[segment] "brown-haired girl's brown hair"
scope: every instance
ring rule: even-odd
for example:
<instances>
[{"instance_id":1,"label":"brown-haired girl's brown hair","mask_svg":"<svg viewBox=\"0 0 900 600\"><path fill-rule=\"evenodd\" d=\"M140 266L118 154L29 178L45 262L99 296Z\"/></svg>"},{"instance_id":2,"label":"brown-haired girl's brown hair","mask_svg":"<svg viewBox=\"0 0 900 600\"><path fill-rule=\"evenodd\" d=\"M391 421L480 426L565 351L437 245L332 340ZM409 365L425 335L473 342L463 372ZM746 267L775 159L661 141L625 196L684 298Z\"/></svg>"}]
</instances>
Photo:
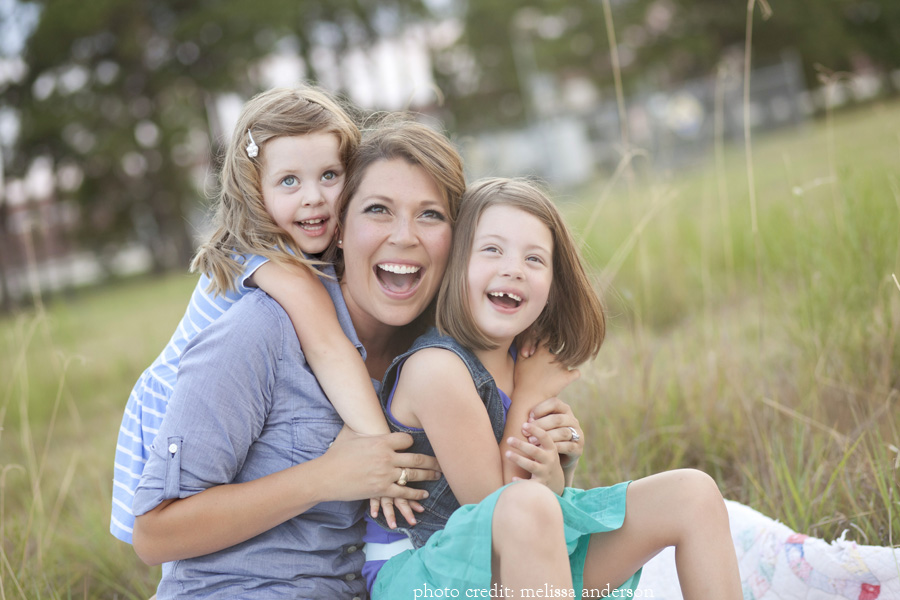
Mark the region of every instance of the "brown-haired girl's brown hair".
<instances>
[{"instance_id":1,"label":"brown-haired girl's brown hair","mask_svg":"<svg viewBox=\"0 0 900 600\"><path fill-rule=\"evenodd\" d=\"M472 183L463 197L447 269L439 292L437 306L437 326L441 333L453 337L470 349L492 349L497 346L476 325L469 306L468 268L476 229L482 214L491 206L503 205L515 208L534 216L549 229L553 240L553 277L547 305L529 330L535 337L545 343L563 364L572 367L594 357L601 347L605 334L605 318L602 304L585 271L574 240L559 211L546 194L533 183L523 179L489 178Z\"/></svg>"},{"instance_id":2,"label":"brown-haired girl's brown hair","mask_svg":"<svg viewBox=\"0 0 900 600\"><path fill-rule=\"evenodd\" d=\"M234 279L243 271L237 257L253 253L274 261L311 267L319 263L305 259L288 233L278 227L266 210L261 189L261 156L248 155L247 146L253 141L264 153L266 142L278 137L302 135L314 133L331 133L338 137L341 162L346 167L359 143L360 135L358 127L339 103L323 91L313 87L275 88L258 94L245 104L225 152L215 210L215 229L209 240L200 247L191 264L191 270L205 273L211 280L210 289L222 294L232 288Z\"/></svg>"}]
</instances>

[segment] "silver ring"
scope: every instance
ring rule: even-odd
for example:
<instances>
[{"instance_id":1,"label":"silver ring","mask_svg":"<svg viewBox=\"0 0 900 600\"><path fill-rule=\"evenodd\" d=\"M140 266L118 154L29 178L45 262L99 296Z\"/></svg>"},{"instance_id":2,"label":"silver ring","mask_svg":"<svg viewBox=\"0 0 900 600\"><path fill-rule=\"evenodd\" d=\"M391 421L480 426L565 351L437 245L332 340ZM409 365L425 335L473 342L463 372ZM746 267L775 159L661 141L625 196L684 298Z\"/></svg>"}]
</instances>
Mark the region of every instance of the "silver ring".
<instances>
[{"instance_id":1,"label":"silver ring","mask_svg":"<svg viewBox=\"0 0 900 600\"><path fill-rule=\"evenodd\" d=\"M580 440L580 436L576 430L575 428L571 426L567 428L571 431L571 436L570 441L573 442L577 442Z\"/></svg>"},{"instance_id":2,"label":"silver ring","mask_svg":"<svg viewBox=\"0 0 900 600\"><path fill-rule=\"evenodd\" d=\"M408 480L408 471L405 467L401 469L401 474L399 478L396 483L401 486L405 486L407 484Z\"/></svg>"}]
</instances>

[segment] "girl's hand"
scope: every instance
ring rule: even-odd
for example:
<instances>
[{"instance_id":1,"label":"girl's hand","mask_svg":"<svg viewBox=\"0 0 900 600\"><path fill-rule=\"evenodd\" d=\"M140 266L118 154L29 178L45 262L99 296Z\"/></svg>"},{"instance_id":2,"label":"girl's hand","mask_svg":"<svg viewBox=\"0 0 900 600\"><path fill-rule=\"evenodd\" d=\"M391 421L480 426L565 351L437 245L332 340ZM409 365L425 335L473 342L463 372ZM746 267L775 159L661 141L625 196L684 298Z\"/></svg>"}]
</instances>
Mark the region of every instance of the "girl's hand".
<instances>
[{"instance_id":1,"label":"girl's hand","mask_svg":"<svg viewBox=\"0 0 900 600\"><path fill-rule=\"evenodd\" d=\"M387 523L392 530L397 527L394 508L396 506L409 525L413 526L417 523L414 512L424 512L424 507L418 502L414 500L407 500L403 498L382 497L380 498L370 498L370 515L374 519L378 516L379 508L383 511Z\"/></svg>"},{"instance_id":2,"label":"girl's hand","mask_svg":"<svg viewBox=\"0 0 900 600\"><path fill-rule=\"evenodd\" d=\"M520 359L529 358L533 356L537 350L540 340L533 335L531 327L522 334L519 337L516 341L518 356Z\"/></svg>"},{"instance_id":3,"label":"girl's hand","mask_svg":"<svg viewBox=\"0 0 900 600\"><path fill-rule=\"evenodd\" d=\"M565 387L580 376L579 370L571 370L561 363L557 361L555 356L550 352L546 345L541 345L530 358L518 359L515 366L515 388L529 390L534 396L544 399L557 396Z\"/></svg>"},{"instance_id":4,"label":"girl's hand","mask_svg":"<svg viewBox=\"0 0 900 600\"><path fill-rule=\"evenodd\" d=\"M570 406L559 398L553 397L538 404L531 412L529 416L529 423L533 423L548 433L554 443L559 454L561 466L565 469L572 468L583 453L584 447L584 433Z\"/></svg>"},{"instance_id":5,"label":"girl's hand","mask_svg":"<svg viewBox=\"0 0 900 600\"><path fill-rule=\"evenodd\" d=\"M523 427L523 434L530 442L526 442L515 437L511 437L507 440L509 447L516 451L507 451L506 458L531 474L531 479L544 484L558 495L563 493L565 485L565 477L555 445L549 433L534 423L526 423Z\"/></svg>"}]
</instances>

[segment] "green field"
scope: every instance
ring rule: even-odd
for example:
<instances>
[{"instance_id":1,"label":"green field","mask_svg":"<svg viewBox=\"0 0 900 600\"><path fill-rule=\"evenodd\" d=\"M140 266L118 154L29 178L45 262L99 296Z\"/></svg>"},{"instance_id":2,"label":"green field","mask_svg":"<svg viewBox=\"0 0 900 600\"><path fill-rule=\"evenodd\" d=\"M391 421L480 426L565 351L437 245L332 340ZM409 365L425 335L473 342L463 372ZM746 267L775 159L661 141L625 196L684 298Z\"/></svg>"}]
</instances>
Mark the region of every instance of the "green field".
<instances>
[{"instance_id":1,"label":"green field","mask_svg":"<svg viewBox=\"0 0 900 600\"><path fill-rule=\"evenodd\" d=\"M633 178L600 176L595 184L560 197L571 224L586 235L586 255L595 267L609 313L607 342L595 362L582 368L582 379L566 391L587 434L588 448L578 475L579 486L604 485L683 465L697 467L714 474L726 497L744 502L800 531L832 540L844 531L860 543L887 545L900 539L900 485L900 287L891 276L900 271L900 104L875 104L839 115L831 129L823 121L754 140L757 228L753 231L744 147L726 147L721 161L662 175L637 159ZM0 598L149 598L160 571L140 564L130 548L108 534L113 454L119 421L132 384L164 345L181 316L195 278L176 276L137 279L49 300L45 310L0 319Z\"/></svg>"}]
</instances>

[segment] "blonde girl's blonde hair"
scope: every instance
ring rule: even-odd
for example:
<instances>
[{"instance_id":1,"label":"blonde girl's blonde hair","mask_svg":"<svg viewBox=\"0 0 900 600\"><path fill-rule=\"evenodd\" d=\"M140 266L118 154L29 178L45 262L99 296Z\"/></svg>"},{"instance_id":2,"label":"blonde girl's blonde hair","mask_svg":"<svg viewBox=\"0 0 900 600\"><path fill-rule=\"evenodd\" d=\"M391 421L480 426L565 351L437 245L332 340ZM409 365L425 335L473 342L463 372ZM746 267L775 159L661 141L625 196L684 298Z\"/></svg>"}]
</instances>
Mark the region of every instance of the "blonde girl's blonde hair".
<instances>
[{"instance_id":1,"label":"blonde girl's blonde hair","mask_svg":"<svg viewBox=\"0 0 900 600\"><path fill-rule=\"evenodd\" d=\"M436 321L439 331L456 339L465 346L475 350L493 349L498 346L477 327L469 305L468 268L476 229L483 213L492 206L507 206L521 210L535 217L549 229L553 240L553 276L547 305L529 329L536 338L547 344L561 363L573 367L597 355L605 336L605 317L602 304L585 271L572 235L557 208L545 193L533 183L524 179L488 178L472 183L463 197L458 221L454 233L454 241L446 272L438 295Z\"/></svg>"},{"instance_id":2,"label":"blonde girl's blonde hair","mask_svg":"<svg viewBox=\"0 0 900 600\"><path fill-rule=\"evenodd\" d=\"M205 273L211 279L210 290L223 294L234 287L234 281L244 269L238 259L243 255L254 254L282 264L291 264L312 268L321 262L306 259L289 234L277 226L265 208L261 183L263 154L267 142L275 138L328 132L338 138L341 163L346 167L359 144L360 134L358 127L339 103L323 91L313 87L275 88L258 94L244 105L224 156L215 208L215 230L207 242L201 245L191 264L191 270ZM246 148L252 141L260 148L259 155L251 158Z\"/></svg>"}]
</instances>

